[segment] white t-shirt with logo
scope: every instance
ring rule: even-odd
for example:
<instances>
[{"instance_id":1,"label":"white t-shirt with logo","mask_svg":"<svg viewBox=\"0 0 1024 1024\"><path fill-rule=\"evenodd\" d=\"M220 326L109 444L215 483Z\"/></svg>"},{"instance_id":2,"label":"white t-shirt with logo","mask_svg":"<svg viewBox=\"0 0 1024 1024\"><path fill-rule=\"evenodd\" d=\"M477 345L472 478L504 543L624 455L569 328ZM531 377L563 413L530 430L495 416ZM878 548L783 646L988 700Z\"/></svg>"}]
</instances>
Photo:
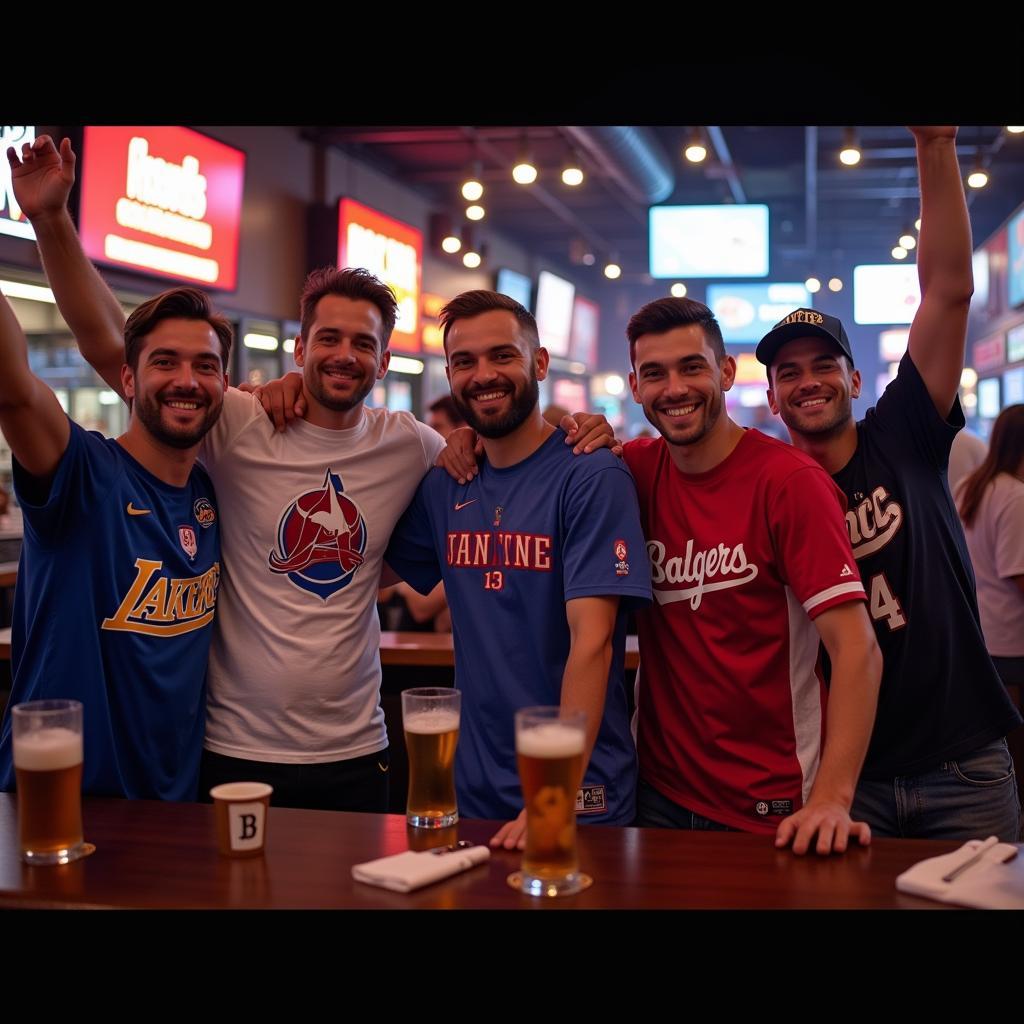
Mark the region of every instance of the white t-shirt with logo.
<instances>
[{"instance_id":1,"label":"white t-shirt with logo","mask_svg":"<svg viewBox=\"0 0 1024 1024\"><path fill-rule=\"evenodd\" d=\"M248 394L229 388L220 419L204 441L201 458L215 485L221 525L223 566L209 666L205 748L235 758L282 763L330 762L368 755L388 746L380 702L379 625L375 606L383 555L395 524L444 445L441 436L408 413L366 408L357 427L337 431L297 420L283 433L276 432L258 401Z\"/></svg>"}]
</instances>

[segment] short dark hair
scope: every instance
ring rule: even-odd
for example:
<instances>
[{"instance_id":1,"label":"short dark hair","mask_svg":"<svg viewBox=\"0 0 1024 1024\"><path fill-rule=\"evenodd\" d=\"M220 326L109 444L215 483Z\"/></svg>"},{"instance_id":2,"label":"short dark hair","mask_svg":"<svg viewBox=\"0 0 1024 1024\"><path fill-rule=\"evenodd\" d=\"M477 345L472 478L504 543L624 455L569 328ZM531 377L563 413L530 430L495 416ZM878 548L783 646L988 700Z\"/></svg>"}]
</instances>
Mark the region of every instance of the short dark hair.
<instances>
[{"instance_id":1,"label":"short dark hair","mask_svg":"<svg viewBox=\"0 0 1024 1024\"><path fill-rule=\"evenodd\" d=\"M451 423L458 425L465 422L464 417L456 405L451 395L445 395L440 397L428 406L428 412L439 412L445 415Z\"/></svg>"},{"instance_id":2,"label":"short dark hair","mask_svg":"<svg viewBox=\"0 0 1024 1024\"><path fill-rule=\"evenodd\" d=\"M696 324L702 328L705 338L719 363L727 355L721 330L717 320L708 306L693 299L685 298L665 297L643 305L630 319L626 329L629 345L630 363L635 365L635 345L638 338L648 334L664 334L676 328Z\"/></svg>"},{"instance_id":3,"label":"short dark hair","mask_svg":"<svg viewBox=\"0 0 1024 1024\"><path fill-rule=\"evenodd\" d=\"M533 315L521 304L507 295L492 291L480 289L463 292L452 299L443 307L439 315L439 321L443 329L443 341L446 348L450 328L455 321L470 318L494 310L503 310L512 313L518 322L522 332L529 340L532 348L537 348L540 344L537 324Z\"/></svg>"},{"instance_id":4,"label":"short dark hair","mask_svg":"<svg viewBox=\"0 0 1024 1024\"><path fill-rule=\"evenodd\" d=\"M180 319L206 321L214 330L222 346L222 366L227 371L233 337L232 325L226 317L214 311L209 298L203 291L189 287L180 287L165 291L138 306L127 319L124 329L125 351L125 362L136 371L143 339L161 322L168 319Z\"/></svg>"},{"instance_id":5,"label":"short dark hair","mask_svg":"<svg viewBox=\"0 0 1024 1024\"><path fill-rule=\"evenodd\" d=\"M386 350L397 319L398 305L393 291L371 272L362 268L348 268L340 269L334 266L325 266L311 272L305 280L300 302L301 335L305 341L312 327L318 302L327 295L335 295L354 300L366 300L375 305L380 312L383 326L383 336L381 340L381 351Z\"/></svg>"}]
</instances>

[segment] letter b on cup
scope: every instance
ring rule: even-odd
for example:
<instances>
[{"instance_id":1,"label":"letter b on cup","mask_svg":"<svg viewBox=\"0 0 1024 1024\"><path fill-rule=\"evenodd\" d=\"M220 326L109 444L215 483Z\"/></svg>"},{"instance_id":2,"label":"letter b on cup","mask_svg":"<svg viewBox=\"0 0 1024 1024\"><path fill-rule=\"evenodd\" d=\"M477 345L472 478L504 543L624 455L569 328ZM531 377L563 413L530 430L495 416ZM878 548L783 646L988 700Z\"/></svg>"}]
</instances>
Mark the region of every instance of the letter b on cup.
<instances>
[{"instance_id":1,"label":"letter b on cup","mask_svg":"<svg viewBox=\"0 0 1024 1024\"><path fill-rule=\"evenodd\" d=\"M255 856L262 852L265 844L269 799L273 788L263 783L230 783L215 787L209 792L215 804L218 838L221 853L228 856Z\"/></svg>"}]
</instances>

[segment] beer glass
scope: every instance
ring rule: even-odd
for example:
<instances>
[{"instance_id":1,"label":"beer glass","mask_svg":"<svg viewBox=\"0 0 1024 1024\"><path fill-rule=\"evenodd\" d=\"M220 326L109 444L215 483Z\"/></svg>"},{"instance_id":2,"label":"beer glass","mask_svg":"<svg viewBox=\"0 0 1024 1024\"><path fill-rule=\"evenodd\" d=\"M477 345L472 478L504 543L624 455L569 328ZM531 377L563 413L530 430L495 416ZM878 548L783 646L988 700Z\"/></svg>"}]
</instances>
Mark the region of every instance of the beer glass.
<instances>
[{"instance_id":1,"label":"beer glass","mask_svg":"<svg viewBox=\"0 0 1024 1024\"><path fill-rule=\"evenodd\" d=\"M84 856L81 798L83 759L82 724L82 703L72 700L41 700L13 706L11 716L20 845L23 860L30 864L65 864Z\"/></svg>"},{"instance_id":2,"label":"beer glass","mask_svg":"<svg viewBox=\"0 0 1024 1024\"><path fill-rule=\"evenodd\" d=\"M459 732L461 692L452 688L417 688L402 691L403 726L409 765L409 778L407 808L407 823L412 826L435 829L453 826L458 820L454 781L454 761Z\"/></svg>"},{"instance_id":3,"label":"beer glass","mask_svg":"<svg viewBox=\"0 0 1024 1024\"><path fill-rule=\"evenodd\" d=\"M561 896L577 892L584 887L584 878L579 871L576 840L576 797L583 773L582 763L586 740L586 717L584 712L563 712L559 707L534 707L519 710L514 717L518 767L526 815L526 844L522 864L522 891L530 895Z\"/></svg>"}]
</instances>

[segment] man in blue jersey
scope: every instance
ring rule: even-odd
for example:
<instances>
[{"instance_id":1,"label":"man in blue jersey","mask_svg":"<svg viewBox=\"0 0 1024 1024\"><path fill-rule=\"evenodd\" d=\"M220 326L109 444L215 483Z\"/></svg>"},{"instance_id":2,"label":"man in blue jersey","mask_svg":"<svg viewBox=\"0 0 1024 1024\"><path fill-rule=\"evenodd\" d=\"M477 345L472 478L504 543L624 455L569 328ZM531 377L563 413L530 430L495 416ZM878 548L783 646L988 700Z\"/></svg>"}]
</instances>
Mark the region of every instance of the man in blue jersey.
<instances>
[{"instance_id":1,"label":"man in blue jersey","mask_svg":"<svg viewBox=\"0 0 1024 1024\"><path fill-rule=\"evenodd\" d=\"M120 381L132 406L128 430L115 440L84 430L67 417L52 390L30 372L25 336L5 299L0 298L0 427L12 451L15 490L23 510L25 531L12 628L12 704L39 699L74 698L83 702L84 791L91 794L174 800L195 800L202 741L206 666L220 572L219 523L210 479L195 464L198 446L221 412L232 333L229 321L213 312L206 295L192 288L176 288L147 301L132 314L124 328L125 360ZM53 229L41 202L50 176L65 173L55 151L26 154L19 197L38 233ZM14 788L10 714L0 728L0 790ZM68 217L62 206L51 217Z\"/></svg>"},{"instance_id":2,"label":"man in blue jersey","mask_svg":"<svg viewBox=\"0 0 1024 1024\"><path fill-rule=\"evenodd\" d=\"M576 804L579 820L626 826L634 819L636 763L624 689L625 603L650 601L650 577L634 485L624 465L606 450L578 460L566 446L563 432L543 420L538 405L538 381L545 378L549 361L532 315L516 301L492 291L469 291L450 301L441 314L452 395L462 415L483 439L485 454L477 475L464 485L437 467L428 474L393 534L385 558L391 567L424 594L443 579L453 619L457 685L464 693L455 779L462 816L511 819L492 840L492 845L522 846L526 818L516 770L514 712L525 705L554 705L587 712L587 743Z\"/></svg>"}]
</instances>

